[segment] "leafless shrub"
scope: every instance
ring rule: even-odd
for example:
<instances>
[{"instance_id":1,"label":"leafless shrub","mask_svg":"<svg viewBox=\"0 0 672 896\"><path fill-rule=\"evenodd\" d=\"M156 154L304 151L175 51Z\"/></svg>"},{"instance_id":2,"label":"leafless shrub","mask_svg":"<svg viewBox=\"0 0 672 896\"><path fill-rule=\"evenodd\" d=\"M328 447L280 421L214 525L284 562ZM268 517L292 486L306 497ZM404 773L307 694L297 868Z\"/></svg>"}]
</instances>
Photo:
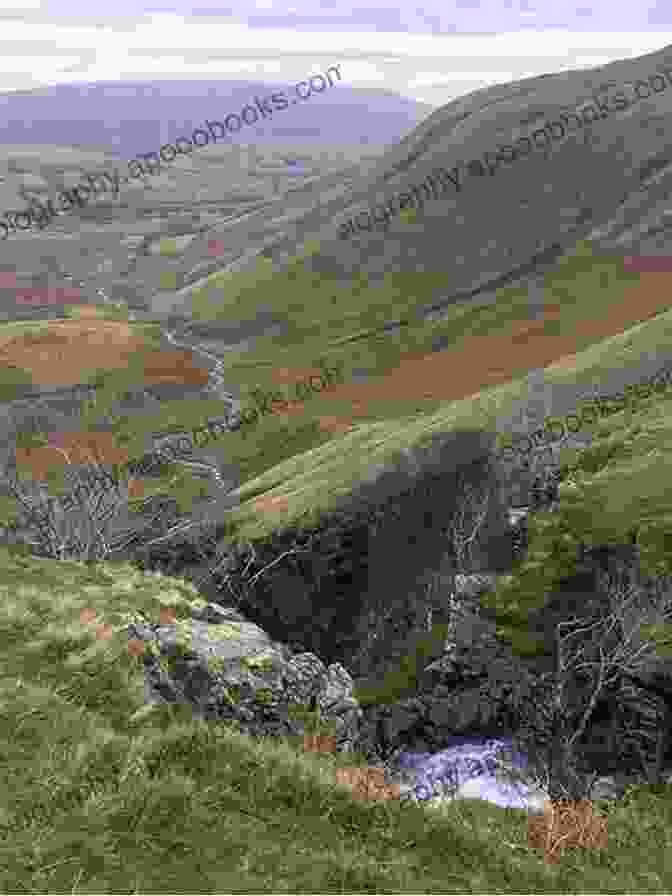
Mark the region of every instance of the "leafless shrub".
<instances>
[{"instance_id":1,"label":"leafless shrub","mask_svg":"<svg viewBox=\"0 0 672 896\"><path fill-rule=\"evenodd\" d=\"M624 682L644 682L656 658L655 645L641 636L640 627L646 614L641 586L621 579L610 581L607 610L597 603L585 616L558 623L556 630L555 670L537 678L533 698L527 702L528 712L517 735L518 743L529 756L537 778L553 799L588 799L598 773L591 769L582 754L581 747L598 704L609 698L617 707L624 698ZM637 747L647 777L652 783L660 780L663 760L669 738L667 725L654 733L642 726L636 711L628 734ZM661 596L656 607L649 607L657 616L668 611L668 597Z\"/></svg>"},{"instance_id":2,"label":"leafless shrub","mask_svg":"<svg viewBox=\"0 0 672 896\"><path fill-rule=\"evenodd\" d=\"M482 480L476 483L469 480L464 474L460 474L458 481L458 506L448 530L448 537L455 560L456 572L465 572L469 569L474 547L486 521L492 496L492 489L489 476L484 476Z\"/></svg>"},{"instance_id":3,"label":"leafless shrub","mask_svg":"<svg viewBox=\"0 0 672 896\"><path fill-rule=\"evenodd\" d=\"M208 579L214 580L221 589L229 592L237 605L244 599L260 578L287 559L312 550L315 539L315 535L310 535L305 543L301 543L297 538L287 550L282 551L271 561L260 567L257 550L252 542L245 543L240 550L247 556L243 570L235 569L236 563L230 550L222 549L217 543L217 525L211 522L209 533L201 527L198 539L192 542L195 553L206 563L207 569L205 575L195 583L199 586Z\"/></svg>"},{"instance_id":4,"label":"leafless shrub","mask_svg":"<svg viewBox=\"0 0 672 896\"><path fill-rule=\"evenodd\" d=\"M85 470L77 472L70 468L65 477L68 488L66 494L55 497L49 495L46 481L18 478L15 465L7 465L1 475L5 492L17 501L19 524L15 528L23 532L19 539L30 546L36 555L59 560L72 559L90 562L100 561L121 552L140 537L136 530L116 538L113 531L118 520L128 513L130 480L117 480L92 457ZM142 529L151 530L161 516L160 510L143 520ZM136 510L140 513L146 512L153 499L139 502ZM64 449L56 449L61 451L69 466L72 460ZM91 480L98 479L96 487Z\"/></svg>"}]
</instances>

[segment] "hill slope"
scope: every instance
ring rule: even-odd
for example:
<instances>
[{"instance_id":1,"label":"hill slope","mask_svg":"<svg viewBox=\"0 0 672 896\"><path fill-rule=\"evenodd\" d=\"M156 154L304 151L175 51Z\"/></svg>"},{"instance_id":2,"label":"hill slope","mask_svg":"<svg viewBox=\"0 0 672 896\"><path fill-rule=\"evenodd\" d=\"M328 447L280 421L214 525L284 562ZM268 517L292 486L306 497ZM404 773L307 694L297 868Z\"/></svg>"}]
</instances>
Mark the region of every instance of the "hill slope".
<instances>
[{"instance_id":1,"label":"hill slope","mask_svg":"<svg viewBox=\"0 0 672 896\"><path fill-rule=\"evenodd\" d=\"M288 228L278 228L277 254L293 255L305 240L319 240L320 250L314 267L343 277L357 271L377 278L392 270L445 272L451 285L441 297L446 303L475 296L484 300L499 286L525 283L547 268L580 239L596 237L598 248L632 252L665 251L666 191L669 187L670 111L672 107L672 49L666 48L642 57L610 63L594 69L551 74L479 90L436 110L399 143L385 152L367 174L346 193L323 202ZM382 224L341 240L338 229L363 210L383 205L392 197L422 183L438 167L455 174L460 189L448 182L445 190L418 210L415 224L393 215L386 233ZM535 131L591 106L580 122L571 116L563 138L557 126L531 141Z\"/></svg>"}]
</instances>

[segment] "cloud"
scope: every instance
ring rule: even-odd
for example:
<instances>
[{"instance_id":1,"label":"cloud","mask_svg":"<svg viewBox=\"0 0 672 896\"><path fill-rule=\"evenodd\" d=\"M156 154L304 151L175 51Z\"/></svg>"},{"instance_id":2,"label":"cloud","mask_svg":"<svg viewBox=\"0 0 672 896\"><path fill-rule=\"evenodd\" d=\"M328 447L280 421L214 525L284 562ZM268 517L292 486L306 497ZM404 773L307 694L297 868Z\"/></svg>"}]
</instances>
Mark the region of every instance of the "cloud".
<instances>
[{"instance_id":1,"label":"cloud","mask_svg":"<svg viewBox=\"0 0 672 896\"><path fill-rule=\"evenodd\" d=\"M271 0L263 6L196 7L174 0L161 10L121 0L108 12L90 13L74 0L8 0L14 5L0 12L0 92L53 84L99 81L208 78L238 79L294 83L333 64L343 64L344 82L352 87L383 88L438 107L472 90L540 74L598 65L651 52L672 42L672 31L647 31L633 21L621 31L605 31L603 27L619 28L618 13L605 11L598 30L589 30L596 25L599 6L593 8L593 19L577 14L564 31L549 25L550 5L539 4L535 10L503 10L500 2L447 10L444 5L401 12L386 5L349 6L294 4L290 10ZM638 7L638 23L647 21Z\"/></svg>"}]
</instances>

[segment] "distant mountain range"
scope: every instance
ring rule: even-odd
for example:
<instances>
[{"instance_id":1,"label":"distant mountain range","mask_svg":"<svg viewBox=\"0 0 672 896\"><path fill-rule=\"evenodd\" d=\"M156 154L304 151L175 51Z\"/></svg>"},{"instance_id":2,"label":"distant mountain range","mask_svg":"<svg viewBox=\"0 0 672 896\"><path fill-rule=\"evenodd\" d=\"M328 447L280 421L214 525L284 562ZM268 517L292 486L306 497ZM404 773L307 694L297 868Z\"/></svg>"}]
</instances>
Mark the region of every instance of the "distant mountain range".
<instances>
[{"instance_id":1,"label":"distant mountain range","mask_svg":"<svg viewBox=\"0 0 672 896\"><path fill-rule=\"evenodd\" d=\"M256 96L262 98L281 91L289 97L294 84L235 81L161 81L104 82L85 84L64 84L0 95L0 144L73 145L85 148L103 148L126 160L153 151L181 136L187 136L206 120L222 119L230 113L238 114L248 103L254 106ZM286 109L275 111L271 119L247 126L228 138L226 143L259 143L290 142L318 144L394 144L419 124L432 111L432 107L384 90L355 89L346 85L347 71L341 70L343 81Z\"/></svg>"}]
</instances>

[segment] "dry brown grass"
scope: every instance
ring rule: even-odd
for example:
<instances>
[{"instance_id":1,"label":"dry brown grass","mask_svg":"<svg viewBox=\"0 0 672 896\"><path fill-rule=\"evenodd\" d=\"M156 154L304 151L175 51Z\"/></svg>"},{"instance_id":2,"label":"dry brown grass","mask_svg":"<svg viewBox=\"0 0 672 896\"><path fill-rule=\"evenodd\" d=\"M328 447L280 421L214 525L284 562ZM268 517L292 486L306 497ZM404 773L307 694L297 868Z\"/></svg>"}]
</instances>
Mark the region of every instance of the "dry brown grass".
<instances>
[{"instance_id":1,"label":"dry brown grass","mask_svg":"<svg viewBox=\"0 0 672 896\"><path fill-rule=\"evenodd\" d=\"M0 334L0 362L29 370L36 385L68 386L81 383L87 370L102 369L123 369L129 357L145 348L145 338L133 334L128 323L102 320L68 320L49 322L48 329L43 332L29 332L14 336Z\"/></svg>"},{"instance_id":2,"label":"dry brown grass","mask_svg":"<svg viewBox=\"0 0 672 896\"><path fill-rule=\"evenodd\" d=\"M344 785L352 789L354 798L358 800L382 800L399 799L401 794L399 784L388 785L385 781L385 773L383 769L370 767L362 767L360 768L344 768L336 769L336 783Z\"/></svg>"},{"instance_id":3,"label":"dry brown grass","mask_svg":"<svg viewBox=\"0 0 672 896\"><path fill-rule=\"evenodd\" d=\"M144 380L145 384L170 384L205 386L208 381L208 371L193 362L192 352L149 350L145 338L134 333L127 322L95 319L98 314L97 306L80 306L83 320L52 321L44 331L0 336L0 362L29 370L36 385L74 385L84 381L86 372L94 369L123 370L131 359L141 354L144 364ZM27 449L17 447L17 463L21 469L30 469L34 479L45 479L48 472L56 467L95 462L103 464L126 464L130 458L125 450L116 446L110 432L69 432L58 434L58 444ZM142 497L145 489L140 480L131 480L130 485L131 497Z\"/></svg>"},{"instance_id":4,"label":"dry brown grass","mask_svg":"<svg viewBox=\"0 0 672 896\"><path fill-rule=\"evenodd\" d=\"M73 305L70 310L70 312L74 317L85 318L98 318L102 316L102 311L97 305Z\"/></svg>"},{"instance_id":5,"label":"dry brown grass","mask_svg":"<svg viewBox=\"0 0 672 896\"><path fill-rule=\"evenodd\" d=\"M192 353L188 351L172 351L148 350L145 337L134 334L128 322L96 319L97 311L92 305L81 320L51 321L43 332L28 332L17 335L0 335L0 362L30 371L35 385L74 385L85 381L86 372L98 369L113 370L124 369L130 357L142 353L145 369L145 382L149 384L170 383L202 386L208 383L208 371L194 363Z\"/></svg>"},{"instance_id":6,"label":"dry brown grass","mask_svg":"<svg viewBox=\"0 0 672 896\"><path fill-rule=\"evenodd\" d=\"M543 816L530 816L528 820L528 845L532 848L543 849L545 861L549 863L558 863L564 849L572 848L608 848L608 818L592 815L592 803L587 800L554 800L546 802Z\"/></svg>"},{"instance_id":7,"label":"dry brown grass","mask_svg":"<svg viewBox=\"0 0 672 896\"><path fill-rule=\"evenodd\" d=\"M168 383L203 386L208 384L209 375L207 370L194 364L192 352L187 351L148 351L144 353L145 383L150 384Z\"/></svg>"},{"instance_id":8,"label":"dry brown grass","mask_svg":"<svg viewBox=\"0 0 672 896\"><path fill-rule=\"evenodd\" d=\"M286 512L289 508L289 502L287 497L283 496L277 496L265 495L255 499L255 510L261 513L271 511L281 510Z\"/></svg>"},{"instance_id":9,"label":"dry brown grass","mask_svg":"<svg viewBox=\"0 0 672 896\"><path fill-rule=\"evenodd\" d=\"M273 381L279 385L292 385L301 382L307 382L312 376L320 378L324 372L321 368L316 367L302 368L287 368L277 367L273 369L272 376Z\"/></svg>"},{"instance_id":10,"label":"dry brown grass","mask_svg":"<svg viewBox=\"0 0 672 896\"><path fill-rule=\"evenodd\" d=\"M646 273L640 275L639 284L625 286L622 299L610 305L608 316L590 318L590 306L585 309L586 318L577 322L572 332L559 335L545 325L559 320L561 305L549 303L542 318L511 323L503 332L492 335L464 337L460 350L447 350L426 354L409 354L391 371L366 383L341 383L324 390L321 396L324 428L333 431L344 431L359 418L368 417L370 401L410 401L428 400L454 401L478 394L481 390L503 384L526 374L530 369L546 367L552 364L571 367L576 353L585 346L586 339L596 342L622 332L634 325L650 318L672 306L672 273ZM311 373L304 369L293 370L285 368L276 372L275 378L278 383L292 383L306 378ZM347 402L353 411L347 415L330 416L328 405L332 401ZM300 414L302 409L297 408L279 413Z\"/></svg>"},{"instance_id":11,"label":"dry brown grass","mask_svg":"<svg viewBox=\"0 0 672 896\"><path fill-rule=\"evenodd\" d=\"M25 470L30 469L32 476L36 479L46 479L47 474L55 468L62 468L68 465L93 463L118 464L123 465L129 461L128 452L115 445L112 432L75 432L60 432L50 445L29 448L21 446L16 447L16 458L19 468Z\"/></svg>"}]
</instances>

